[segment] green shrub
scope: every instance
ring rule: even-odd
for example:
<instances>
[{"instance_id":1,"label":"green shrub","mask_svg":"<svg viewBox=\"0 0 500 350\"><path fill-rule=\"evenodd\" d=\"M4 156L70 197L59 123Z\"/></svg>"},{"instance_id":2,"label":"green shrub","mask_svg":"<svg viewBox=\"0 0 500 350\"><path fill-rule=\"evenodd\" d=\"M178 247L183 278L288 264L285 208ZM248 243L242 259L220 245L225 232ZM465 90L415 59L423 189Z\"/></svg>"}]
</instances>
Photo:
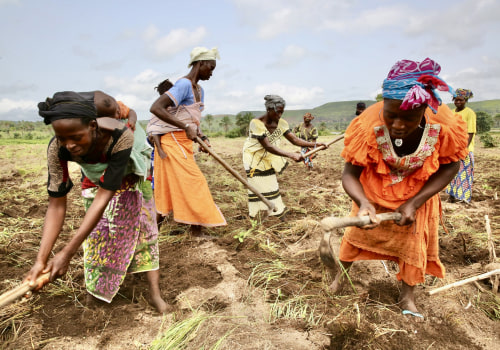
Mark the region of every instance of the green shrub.
<instances>
[{"instance_id":1,"label":"green shrub","mask_svg":"<svg viewBox=\"0 0 500 350\"><path fill-rule=\"evenodd\" d=\"M496 141L489 133L484 133L480 135L480 140L485 148L492 148L497 146Z\"/></svg>"}]
</instances>

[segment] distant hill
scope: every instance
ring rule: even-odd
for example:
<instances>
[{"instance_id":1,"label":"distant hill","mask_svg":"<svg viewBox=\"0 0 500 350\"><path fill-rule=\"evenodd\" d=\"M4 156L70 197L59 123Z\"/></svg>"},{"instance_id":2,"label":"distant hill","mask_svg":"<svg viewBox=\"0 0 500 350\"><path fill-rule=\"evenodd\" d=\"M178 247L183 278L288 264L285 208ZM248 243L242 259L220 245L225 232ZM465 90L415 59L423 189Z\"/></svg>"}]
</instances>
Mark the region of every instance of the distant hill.
<instances>
[{"instance_id":1,"label":"distant hill","mask_svg":"<svg viewBox=\"0 0 500 350\"><path fill-rule=\"evenodd\" d=\"M316 124L323 122L330 126L339 123L350 122L355 116L355 107L357 103L361 101L366 103L367 107L377 102L373 100L356 100L352 101L330 102L314 108L310 109L290 110L286 108L283 117L288 121L290 125L294 125L302 121L303 116L307 111L315 117L314 122ZM476 112L483 111L488 113L493 117L500 112L500 99L496 99L494 100L490 100L470 102L466 104ZM249 112L256 116L264 115L264 110L260 111L241 111L242 114ZM447 104L451 109L455 108L454 103ZM222 116L224 115L214 115L214 117Z\"/></svg>"}]
</instances>

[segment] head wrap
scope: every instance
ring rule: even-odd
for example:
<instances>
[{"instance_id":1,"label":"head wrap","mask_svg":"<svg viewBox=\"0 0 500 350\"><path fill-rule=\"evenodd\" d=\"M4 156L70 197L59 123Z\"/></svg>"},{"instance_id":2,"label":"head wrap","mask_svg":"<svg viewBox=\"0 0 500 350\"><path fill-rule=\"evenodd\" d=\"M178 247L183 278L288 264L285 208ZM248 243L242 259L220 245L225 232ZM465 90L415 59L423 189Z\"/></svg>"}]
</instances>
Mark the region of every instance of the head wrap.
<instances>
[{"instance_id":1,"label":"head wrap","mask_svg":"<svg viewBox=\"0 0 500 350\"><path fill-rule=\"evenodd\" d=\"M312 114L308 112L309 113L305 113L303 117L305 121L305 119L313 120L314 119L314 115L313 117Z\"/></svg>"},{"instance_id":2,"label":"head wrap","mask_svg":"<svg viewBox=\"0 0 500 350\"><path fill-rule=\"evenodd\" d=\"M217 47L210 49L203 47L196 47L191 51L190 56L190 60L188 66L188 68L192 66L194 62L220 59L220 56Z\"/></svg>"},{"instance_id":3,"label":"head wrap","mask_svg":"<svg viewBox=\"0 0 500 350\"><path fill-rule=\"evenodd\" d=\"M266 102L265 103L266 110L271 108L276 109L276 106L283 106L283 108L284 108L286 104L285 100L281 97L277 95L266 95L264 98Z\"/></svg>"},{"instance_id":4,"label":"head wrap","mask_svg":"<svg viewBox=\"0 0 500 350\"><path fill-rule=\"evenodd\" d=\"M383 83L383 89L382 96L385 98L403 100L400 110L408 110L420 107L421 105L426 104L436 113L438 107L441 103L441 99L435 90L447 91L454 95L453 89L445 82L437 76L440 72L441 68L439 64L427 57L424 61L420 62L405 60L398 61L391 69L387 77Z\"/></svg>"},{"instance_id":5,"label":"head wrap","mask_svg":"<svg viewBox=\"0 0 500 350\"><path fill-rule=\"evenodd\" d=\"M52 98L47 98L45 102L38 103L39 115L44 118L44 124L50 124L55 120L71 118L82 118L86 117L91 118L97 118L97 111L93 99L93 93L91 100L87 94L80 94L72 91L56 92Z\"/></svg>"},{"instance_id":6,"label":"head wrap","mask_svg":"<svg viewBox=\"0 0 500 350\"><path fill-rule=\"evenodd\" d=\"M467 101L468 99L473 97L473 94L471 90L459 88L455 90L455 94L457 98L458 96L462 97Z\"/></svg>"}]
</instances>

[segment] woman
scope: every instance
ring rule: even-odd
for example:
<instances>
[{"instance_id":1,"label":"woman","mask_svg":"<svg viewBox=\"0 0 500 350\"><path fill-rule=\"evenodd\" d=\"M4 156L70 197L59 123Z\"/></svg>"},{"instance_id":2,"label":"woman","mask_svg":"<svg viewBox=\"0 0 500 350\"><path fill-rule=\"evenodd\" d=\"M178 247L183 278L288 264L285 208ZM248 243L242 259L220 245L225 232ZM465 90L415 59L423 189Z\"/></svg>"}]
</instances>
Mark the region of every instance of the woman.
<instances>
[{"instance_id":1,"label":"woman","mask_svg":"<svg viewBox=\"0 0 500 350\"><path fill-rule=\"evenodd\" d=\"M216 60L219 56L218 50L199 47L192 50L189 65L191 71L184 77L180 79L165 93L160 96L149 109L154 115L149 122L147 130L148 134L161 135L161 148L167 157L155 157L154 161L155 179L155 200L158 212L165 216L173 211L173 217L175 221L191 225L191 233L195 236L201 236L201 227L210 227L226 225L226 220L217 206L214 202L206 181L202 173L195 162L193 150L193 141L198 135L209 146L208 138L203 135L200 129L201 113L204 108L204 89L197 83L201 80L209 80L216 66Z\"/></svg>"},{"instance_id":2,"label":"woman","mask_svg":"<svg viewBox=\"0 0 500 350\"><path fill-rule=\"evenodd\" d=\"M318 136L318 132L317 128L313 126L312 121L315 118L310 113L306 113L303 117L303 122L295 127L293 131L296 136L303 140L317 143L316 142ZM304 158L304 163L308 166L308 170L309 169L313 168L313 164L312 160L315 156L314 154L313 156ZM305 154L312 149L308 147L301 147L301 154Z\"/></svg>"},{"instance_id":3,"label":"woman","mask_svg":"<svg viewBox=\"0 0 500 350\"><path fill-rule=\"evenodd\" d=\"M447 84L437 77L440 71L440 65L428 58L421 62L406 60L398 61L392 68L383 84L383 100L371 106L352 121L345 134L345 147L341 154L346 162L342 177L343 187L353 201L351 216L369 216L372 223L363 228L353 227L347 228L341 244L339 258L342 267L333 272L337 274L331 286L332 292L339 293L346 282L345 274L355 260L392 260L399 264L398 280L403 280L399 302L404 314L423 318L415 304L414 290L416 285L425 281L424 277L427 273L443 279L445 270L438 257L438 228L440 212L439 193L455 175L459 167L459 160L466 156L465 124L455 117L446 105L439 106L441 102L434 89L451 91ZM379 223L375 215L383 212L399 212L402 216L399 221Z\"/></svg>"},{"instance_id":4,"label":"woman","mask_svg":"<svg viewBox=\"0 0 500 350\"><path fill-rule=\"evenodd\" d=\"M460 201L470 203L472 196L472 189L474 173L474 138L476 131L476 115L474 111L465 105L473 95L472 90L462 89L461 88L454 91L456 95L453 100L456 107L454 112L462 118L467 125L468 139L468 154L466 158L460 161L460 168L456 176L446 188L446 193L449 194L449 202L455 202Z\"/></svg>"},{"instance_id":5,"label":"woman","mask_svg":"<svg viewBox=\"0 0 500 350\"><path fill-rule=\"evenodd\" d=\"M300 139L292 133L287 122L281 118L286 104L284 99L276 95L268 95L264 97L265 101L266 113L262 116L251 120L249 128L249 135L244 144L243 149L243 162L249 183L254 187L275 205L275 210L271 215L280 217L284 213L285 209L279 190L276 173L281 173L287 165L287 161L282 157L286 157L298 162L304 159L301 153L288 152L279 148L282 136L295 145L303 147L314 147L316 143L307 141ZM252 192L248 190L248 198L249 216L253 218L258 214L260 210L268 210L267 206ZM317 146L322 145L328 147L323 143L317 143Z\"/></svg>"},{"instance_id":6,"label":"woman","mask_svg":"<svg viewBox=\"0 0 500 350\"><path fill-rule=\"evenodd\" d=\"M90 97L69 91L57 93L38 105L40 115L44 118L44 123L52 125L55 136L49 143L47 156L49 177L48 181L49 205L47 210L41 243L35 264L28 274L27 279L32 285L41 273L50 272L50 282L66 273L70 260L83 242L85 280L88 294L94 298L110 302L117 293L126 273L146 272L149 284L152 305L161 313L167 311L168 306L162 298L159 286L159 254L154 211L146 203L148 199L141 190L148 172L149 147L145 144L145 133L137 124L135 136L122 122L108 117L98 117L93 95ZM87 211L77 232L65 246L48 262L49 256L64 223L67 203L67 195L73 186L68 170L68 161L74 161L81 166L85 176L97 186L84 191Z\"/></svg>"}]
</instances>

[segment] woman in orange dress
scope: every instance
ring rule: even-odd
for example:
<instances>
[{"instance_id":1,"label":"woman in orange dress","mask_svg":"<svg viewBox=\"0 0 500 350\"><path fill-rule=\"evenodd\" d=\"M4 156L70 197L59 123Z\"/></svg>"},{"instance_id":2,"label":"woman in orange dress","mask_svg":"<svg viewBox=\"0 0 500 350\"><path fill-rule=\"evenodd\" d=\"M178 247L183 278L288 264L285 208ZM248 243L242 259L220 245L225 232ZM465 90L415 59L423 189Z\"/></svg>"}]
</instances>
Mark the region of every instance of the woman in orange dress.
<instances>
[{"instance_id":1,"label":"woman in orange dress","mask_svg":"<svg viewBox=\"0 0 500 350\"><path fill-rule=\"evenodd\" d=\"M428 58L421 62L405 60L399 61L393 66L383 84L383 94L384 100L371 106L352 121L345 134L345 147L341 154L346 162L342 177L343 187L353 201L351 216L370 216L371 224L361 228L353 227L346 229L340 248L339 258L341 265L331 286L333 292L340 292L346 281L345 274L355 260L391 260L397 262L400 270L396 277L403 282L399 302L404 314L422 317L415 304L414 290L416 285L425 281L425 274L430 274L440 278L444 277L445 270L438 257L438 227L441 208L438 194L458 172L459 161L467 155L467 137L465 123L455 117L449 108L441 102L435 90L454 91L438 77L440 65ZM397 212L403 216L396 222L377 222L376 213Z\"/></svg>"},{"instance_id":2,"label":"woman in orange dress","mask_svg":"<svg viewBox=\"0 0 500 350\"><path fill-rule=\"evenodd\" d=\"M155 157L154 163L155 189L154 194L157 211L166 217L171 211L176 222L191 225L191 234L195 236L202 236L202 227L213 227L227 225L226 221L222 213L214 201L206 180L196 163L193 151L193 141L198 136L210 147L208 139L200 130L201 114L204 108L204 89L197 83L201 80L209 80L216 66L216 60L219 56L218 50L199 47L192 49L189 65L191 71L184 77L177 80L173 87L159 97L149 109L154 115L149 122L147 130L148 134L161 135L160 146L166 157ZM158 146L155 151L160 152Z\"/></svg>"}]
</instances>

